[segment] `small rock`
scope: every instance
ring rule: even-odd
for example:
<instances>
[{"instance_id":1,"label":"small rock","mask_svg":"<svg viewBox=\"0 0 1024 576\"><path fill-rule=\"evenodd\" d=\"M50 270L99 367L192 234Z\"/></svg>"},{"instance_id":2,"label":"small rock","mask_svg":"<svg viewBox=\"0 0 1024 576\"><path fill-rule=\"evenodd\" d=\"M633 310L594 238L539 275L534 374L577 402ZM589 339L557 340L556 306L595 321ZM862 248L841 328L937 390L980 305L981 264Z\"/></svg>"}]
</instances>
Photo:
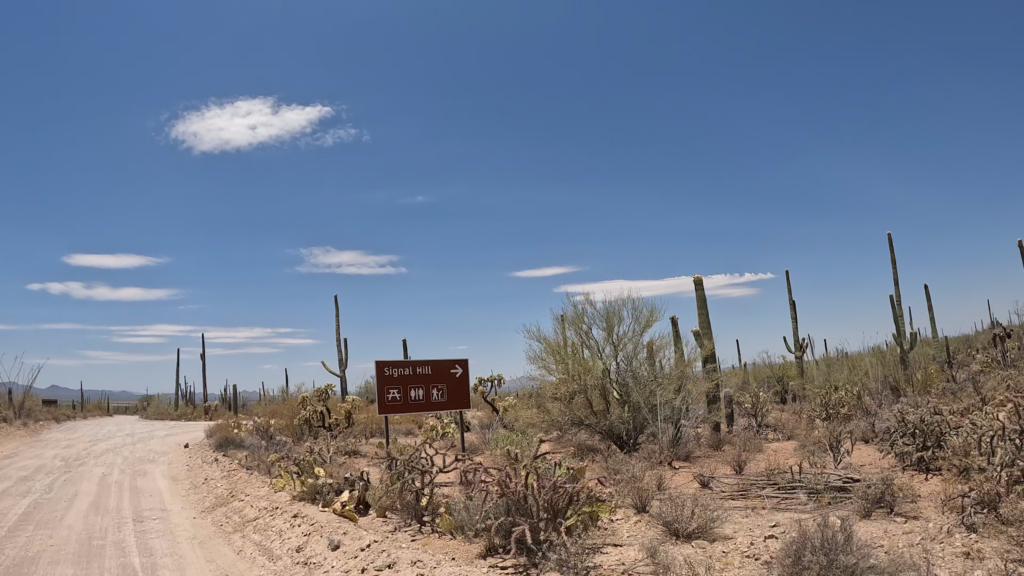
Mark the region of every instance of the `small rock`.
<instances>
[{"instance_id":1,"label":"small rock","mask_svg":"<svg viewBox=\"0 0 1024 576\"><path fill-rule=\"evenodd\" d=\"M775 528L778 526L778 522L774 522L774 521L770 523L768 527L771 528Z\"/></svg>"},{"instance_id":2,"label":"small rock","mask_svg":"<svg viewBox=\"0 0 1024 576\"><path fill-rule=\"evenodd\" d=\"M188 449L189 447L189 443L185 443L184 445L184 449Z\"/></svg>"},{"instance_id":3,"label":"small rock","mask_svg":"<svg viewBox=\"0 0 1024 576\"><path fill-rule=\"evenodd\" d=\"M329 549L333 552L338 550L341 546L341 542L338 538L330 537L328 540L328 545Z\"/></svg>"},{"instance_id":4,"label":"small rock","mask_svg":"<svg viewBox=\"0 0 1024 576\"><path fill-rule=\"evenodd\" d=\"M394 566L395 562L393 561L377 564L374 568L375 571L380 572L390 569Z\"/></svg>"},{"instance_id":5,"label":"small rock","mask_svg":"<svg viewBox=\"0 0 1024 576\"><path fill-rule=\"evenodd\" d=\"M772 533L769 533L764 535L763 540L766 541L773 540L777 540L778 536Z\"/></svg>"},{"instance_id":6,"label":"small rock","mask_svg":"<svg viewBox=\"0 0 1024 576\"><path fill-rule=\"evenodd\" d=\"M897 517L893 519L894 522L898 524L903 525L907 524L907 518Z\"/></svg>"},{"instance_id":7,"label":"small rock","mask_svg":"<svg viewBox=\"0 0 1024 576\"><path fill-rule=\"evenodd\" d=\"M706 541L700 540L695 540L691 542L692 547L696 549L707 549L710 547L710 543Z\"/></svg>"}]
</instances>

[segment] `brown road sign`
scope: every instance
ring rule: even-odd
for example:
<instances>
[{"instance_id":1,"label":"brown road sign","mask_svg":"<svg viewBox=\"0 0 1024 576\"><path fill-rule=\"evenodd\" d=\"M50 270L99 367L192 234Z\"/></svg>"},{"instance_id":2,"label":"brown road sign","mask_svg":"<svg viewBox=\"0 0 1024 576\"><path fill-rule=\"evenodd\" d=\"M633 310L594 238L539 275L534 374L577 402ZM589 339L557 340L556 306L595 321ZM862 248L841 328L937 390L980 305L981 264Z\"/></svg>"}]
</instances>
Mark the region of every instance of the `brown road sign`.
<instances>
[{"instance_id":1,"label":"brown road sign","mask_svg":"<svg viewBox=\"0 0 1024 576\"><path fill-rule=\"evenodd\" d=\"M470 409L470 381L468 359L443 359L439 360L376 360L377 412L379 416L466 410Z\"/></svg>"}]
</instances>

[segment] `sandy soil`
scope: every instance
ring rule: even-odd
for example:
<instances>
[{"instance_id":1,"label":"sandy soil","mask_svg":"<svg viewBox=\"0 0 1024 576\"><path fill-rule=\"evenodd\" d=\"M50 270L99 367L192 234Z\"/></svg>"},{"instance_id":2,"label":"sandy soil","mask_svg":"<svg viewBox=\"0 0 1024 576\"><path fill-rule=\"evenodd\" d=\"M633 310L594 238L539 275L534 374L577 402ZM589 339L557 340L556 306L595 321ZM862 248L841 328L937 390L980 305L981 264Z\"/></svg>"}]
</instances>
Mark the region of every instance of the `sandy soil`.
<instances>
[{"instance_id":1,"label":"sandy soil","mask_svg":"<svg viewBox=\"0 0 1024 576\"><path fill-rule=\"evenodd\" d=\"M44 575L230 575L252 574L203 519L192 513L169 466L169 457L187 443L202 440L204 424L141 421L134 417L113 417L71 422L49 427L42 432L7 443L0 457L0 565L0 574L7 576Z\"/></svg>"},{"instance_id":2,"label":"sandy soil","mask_svg":"<svg viewBox=\"0 0 1024 576\"><path fill-rule=\"evenodd\" d=\"M246 470L232 459L216 454L204 442L184 454L181 472L195 508L213 520L233 549L244 551L245 559L255 565L266 566L274 574L371 574L384 573L396 576L490 574L508 574L514 564L500 559L480 560L478 547L404 526L395 519L379 519L371 515L353 523L305 503L293 501L287 493L274 493L269 487L269 480ZM331 551L330 541L335 538L341 547Z\"/></svg>"}]
</instances>

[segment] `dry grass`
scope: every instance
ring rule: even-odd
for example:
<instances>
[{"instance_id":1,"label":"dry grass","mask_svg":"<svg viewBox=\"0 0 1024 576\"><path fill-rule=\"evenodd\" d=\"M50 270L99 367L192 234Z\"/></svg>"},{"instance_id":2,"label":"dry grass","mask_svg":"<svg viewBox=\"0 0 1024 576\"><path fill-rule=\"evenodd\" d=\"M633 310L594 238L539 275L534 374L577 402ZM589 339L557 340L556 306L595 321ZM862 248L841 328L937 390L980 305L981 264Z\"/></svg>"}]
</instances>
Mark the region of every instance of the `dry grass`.
<instances>
[{"instance_id":1,"label":"dry grass","mask_svg":"<svg viewBox=\"0 0 1024 576\"><path fill-rule=\"evenodd\" d=\"M802 523L795 534L784 541L779 551L774 570L775 576L907 576L920 573L920 568L906 559L896 558L879 559L872 546L860 539L856 534L853 521L848 517L822 516L813 521Z\"/></svg>"},{"instance_id":2,"label":"dry grass","mask_svg":"<svg viewBox=\"0 0 1024 576\"><path fill-rule=\"evenodd\" d=\"M724 522L727 516L720 502L708 496L697 494L680 494L666 497L659 501L653 510L651 516L665 531L668 535L677 540L683 541L704 540L710 539L713 535L715 530Z\"/></svg>"}]
</instances>

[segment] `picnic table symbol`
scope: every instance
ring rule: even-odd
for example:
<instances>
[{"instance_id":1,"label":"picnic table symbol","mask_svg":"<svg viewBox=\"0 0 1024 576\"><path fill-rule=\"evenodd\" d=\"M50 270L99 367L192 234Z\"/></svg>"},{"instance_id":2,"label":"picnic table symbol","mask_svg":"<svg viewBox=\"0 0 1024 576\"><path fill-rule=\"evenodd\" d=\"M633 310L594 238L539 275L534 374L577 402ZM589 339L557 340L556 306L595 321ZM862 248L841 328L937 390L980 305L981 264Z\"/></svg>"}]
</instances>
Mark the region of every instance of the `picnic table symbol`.
<instances>
[{"instance_id":1,"label":"picnic table symbol","mask_svg":"<svg viewBox=\"0 0 1024 576\"><path fill-rule=\"evenodd\" d=\"M385 402L388 404L402 404L402 395L400 386L386 386L385 389Z\"/></svg>"},{"instance_id":2,"label":"picnic table symbol","mask_svg":"<svg viewBox=\"0 0 1024 576\"><path fill-rule=\"evenodd\" d=\"M445 384L433 384L430 389L431 401L434 402L443 402L447 401L447 390Z\"/></svg>"}]
</instances>

